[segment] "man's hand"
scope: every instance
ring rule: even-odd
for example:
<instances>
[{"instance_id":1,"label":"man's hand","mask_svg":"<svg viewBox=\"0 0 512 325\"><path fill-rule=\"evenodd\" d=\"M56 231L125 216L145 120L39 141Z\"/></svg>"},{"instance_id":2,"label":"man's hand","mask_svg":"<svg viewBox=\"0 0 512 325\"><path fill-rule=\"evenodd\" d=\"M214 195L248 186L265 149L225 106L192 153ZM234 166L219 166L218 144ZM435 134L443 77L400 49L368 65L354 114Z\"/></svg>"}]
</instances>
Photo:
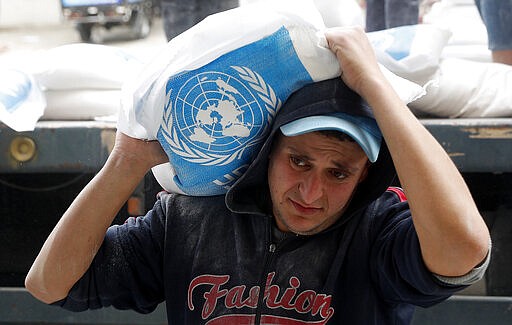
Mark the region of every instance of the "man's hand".
<instances>
[{"instance_id":1,"label":"man's hand","mask_svg":"<svg viewBox=\"0 0 512 325\"><path fill-rule=\"evenodd\" d=\"M138 166L149 171L150 168L163 163L168 162L168 158L166 155L159 142L155 140L143 140L130 137L118 131L116 135L115 145L110 156L126 159L127 161L131 161Z\"/></svg>"},{"instance_id":2,"label":"man's hand","mask_svg":"<svg viewBox=\"0 0 512 325\"><path fill-rule=\"evenodd\" d=\"M342 79L350 88L365 98L375 90L371 86L374 82L385 79L378 65L374 51L366 35L361 27L339 27L328 29L325 33L329 48L336 56L339 62L342 73Z\"/></svg>"}]
</instances>

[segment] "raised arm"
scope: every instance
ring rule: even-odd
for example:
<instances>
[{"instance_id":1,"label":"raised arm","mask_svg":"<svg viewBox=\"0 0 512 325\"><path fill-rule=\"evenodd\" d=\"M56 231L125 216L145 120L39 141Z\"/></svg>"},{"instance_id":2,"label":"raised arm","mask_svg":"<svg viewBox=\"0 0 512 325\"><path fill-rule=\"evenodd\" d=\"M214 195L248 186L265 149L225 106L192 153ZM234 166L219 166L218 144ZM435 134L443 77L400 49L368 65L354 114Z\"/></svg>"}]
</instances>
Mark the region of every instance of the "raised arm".
<instances>
[{"instance_id":1,"label":"raised arm","mask_svg":"<svg viewBox=\"0 0 512 325\"><path fill-rule=\"evenodd\" d=\"M35 260L25 280L25 284L30 293L40 300L46 303L52 303L65 297L70 289L89 267L101 244L107 229L120 209L151 167L167 161L165 154L157 141L148 142L131 138L118 132L114 148L107 161L101 170L81 192L66 211L49 236Z\"/></svg>"},{"instance_id":2,"label":"raised arm","mask_svg":"<svg viewBox=\"0 0 512 325\"><path fill-rule=\"evenodd\" d=\"M372 48L362 28L338 28L326 31L328 43L332 51L336 54L343 72L342 77L345 83L367 100L371 107L390 151L399 179L407 195L415 228L419 238L423 259L431 272L445 276L457 276L464 275L481 262L488 252L489 232L462 177L448 155L441 146L402 102L379 68Z\"/></svg>"}]
</instances>

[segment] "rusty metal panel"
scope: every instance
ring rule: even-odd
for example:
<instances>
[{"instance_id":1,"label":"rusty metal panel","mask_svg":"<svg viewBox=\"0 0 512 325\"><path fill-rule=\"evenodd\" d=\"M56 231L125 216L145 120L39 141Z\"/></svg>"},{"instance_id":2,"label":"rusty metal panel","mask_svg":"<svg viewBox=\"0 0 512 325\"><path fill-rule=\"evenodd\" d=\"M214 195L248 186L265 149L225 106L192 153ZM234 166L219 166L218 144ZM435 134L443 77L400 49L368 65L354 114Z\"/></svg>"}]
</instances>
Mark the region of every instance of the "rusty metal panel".
<instances>
[{"instance_id":1,"label":"rusty metal panel","mask_svg":"<svg viewBox=\"0 0 512 325\"><path fill-rule=\"evenodd\" d=\"M486 172L495 173L512 172L512 119L508 118L480 118L476 119L426 119L421 121L431 133L441 144L447 152L461 172Z\"/></svg>"},{"instance_id":2,"label":"rusty metal panel","mask_svg":"<svg viewBox=\"0 0 512 325\"><path fill-rule=\"evenodd\" d=\"M0 173L65 172L93 172L99 170L104 163L113 146L115 135L115 123L88 121L40 121L33 132L16 132L0 124ZM421 120L424 125L443 146L461 172L489 172L493 173L512 172L512 118L476 118L474 119L425 119ZM13 144L19 141L19 156L14 153ZM36 148L34 154L30 157L31 140Z\"/></svg>"},{"instance_id":3,"label":"rusty metal panel","mask_svg":"<svg viewBox=\"0 0 512 325\"><path fill-rule=\"evenodd\" d=\"M0 173L33 173L42 172L46 173L57 172L61 173L72 172L95 172L101 168L113 147L115 136L115 123L88 121L42 121L37 123L36 130L29 132L17 132L0 124Z\"/></svg>"}]
</instances>

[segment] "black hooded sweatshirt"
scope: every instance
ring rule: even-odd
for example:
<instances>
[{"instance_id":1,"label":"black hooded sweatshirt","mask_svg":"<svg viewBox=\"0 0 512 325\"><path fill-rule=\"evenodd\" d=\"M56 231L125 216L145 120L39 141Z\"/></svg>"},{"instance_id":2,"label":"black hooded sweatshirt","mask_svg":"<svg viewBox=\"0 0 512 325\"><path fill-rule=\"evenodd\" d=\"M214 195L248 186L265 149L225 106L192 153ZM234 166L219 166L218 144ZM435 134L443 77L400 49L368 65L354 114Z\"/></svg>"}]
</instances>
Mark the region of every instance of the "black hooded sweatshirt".
<instances>
[{"instance_id":1,"label":"black hooded sweatshirt","mask_svg":"<svg viewBox=\"0 0 512 325\"><path fill-rule=\"evenodd\" d=\"M111 227L106 234L105 240L87 273L76 283L67 297L55 304L74 311L111 306L148 313L165 300L169 324L407 324L411 321L415 305L426 307L442 301L463 287L443 284L425 268L405 195L399 188L389 187L395 176L391 158L384 141L377 161L371 165L367 178L359 185L347 210L334 225L316 235L302 236L277 232L271 210L267 178L268 157L272 142L281 125L301 117L339 112L373 117L370 107L338 78L305 86L291 96L276 115L270 135L246 172L224 196L196 197L161 193L154 207L146 216L129 219L124 225Z\"/></svg>"}]
</instances>

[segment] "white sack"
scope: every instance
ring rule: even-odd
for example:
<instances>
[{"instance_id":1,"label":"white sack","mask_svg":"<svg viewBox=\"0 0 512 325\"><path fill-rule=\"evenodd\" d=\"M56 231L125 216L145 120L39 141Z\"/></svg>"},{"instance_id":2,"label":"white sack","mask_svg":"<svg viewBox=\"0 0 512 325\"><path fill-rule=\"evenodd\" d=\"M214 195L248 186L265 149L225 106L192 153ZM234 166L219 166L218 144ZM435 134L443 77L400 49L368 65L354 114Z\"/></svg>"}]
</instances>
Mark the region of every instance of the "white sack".
<instances>
[{"instance_id":1,"label":"white sack","mask_svg":"<svg viewBox=\"0 0 512 325\"><path fill-rule=\"evenodd\" d=\"M426 14L423 20L425 24L431 24L451 31L452 35L442 53L442 58L457 58L488 62L492 61L491 53L487 47L488 42L487 31L476 6L474 0L442 0L433 4L430 12ZM473 50L478 47L478 51Z\"/></svg>"},{"instance_id":2,"label":"white sack","mask_svg":"<svg viewBox=\"0 0 512 325\"><path fill-rule=\"evenodd\" d=\"M94 44L79 43L59 46L45 51L38 57L32 65L38 67L33 73L43 90L91 89L121 89L124 82L129 78L139 72L143 65L141 61L120 48L104 45Z\"/></svg>"},{"instance_id":3,"label":"white sack","mask_svg":"<svg viewBox=\"0 0 512 325\"><path fill-rule=\"evenodd\" d=\"M20 70L7 69L0 69L0 121L4 123L9 127L19 132L26 131L33 131L38 120L42 115L46 106L46 102L43 94L37 83L31 75Z\"/></svg>"},{"instance_id":4,"label":"white sack","mask_svg":"<svg viewBox=\"0 0 512 325\"><path fill-rule=\"evenodd\" d=\"M433 77L433 81L427 88L427 94L421 98L409 104L412 110L417 114L426 114L441 117L455 118L460 117L512 117L512 66L496 63L487 63L451 58L442 60L439 70Z\"/></svg>"},{"instance_id":5,"label":"white sack","mask_svg":"<svg viewBox=\"0 0 512 325\"><path fill-rule=\"evenodd\" d=\"M365 16L361 7L355 0L314 0L315 5L319 11L323 19L325 26L329 28L331 27L346 26L358 26L365 27Z\"/></svg>"},{"instance_id":6,"label":"white sack","mask_svg":"<svg viewBox=\"0 0 512 325\"><path fill-rule=\"evenodd\" d=\"M474 1L465 1L458 3L455 1L443 0L432 5L431 11L424 16L424 24L432 24L450 30L453 34L448 44L487 44L487 32Z\"/></svg>"},{"instance_id":7,"label":"white sack","mask_svg":"<svg viewBox=\"0 0 512 325\"><path fill-rule=\"evenodd\" d=\"M193 195L214 195L224 193L238 179L260 148L267 135L274 116L291 93L309 83L340 76L339 62L328 47L323 32L325 28L321 17L312 1L283 1L263 1L212 15L170 41L162 53L142 69L142 73L124 86L118 128L122 132L136 138L158 139L168 156L170 163L152 170L156 178L166 190ZM403 100L407 102L420 95L424 91L421 87L397 76L386 70L385 73Z\"/></svg>"},{"instance_id":8,"label":"white sack","mask_svg":"<svg viewBox=\"0 0 512 325\"><path fill-rule=\"evenodd\" d=\"M432 25L419 24L415 25L404 26L368 33L369 40L374 48L378 61L392 72L404 78L417 82L423 82L429 76L430 76L438 69L440 60L441 54L451 35L451 31Z\"/></svg>"},{"instance_id":9,"label":"white sack","mask_svg":"<svg viewBox=\"0 0 512 325\"><path fill-rule=\"evenodd\" d=\"M47 107L42 118L48 120L92 120L98 117L103 117L119 114L121 90L101 90L79 89L77 90L48 90L45 92L47 103Z\"/></svg>"},{"instance_id":10,"label":"white sack","mask_svg":"<svg viewBox=\"0 0 512 325\"><path fill-rule=\"evenodd\" d=\"M468 60L482 62L492 62L492 53L488 48L487 44L464 44L460 45L448 45L444 47L441 57L444 58L455 58Z\"/></svg>"}]
</instances>

